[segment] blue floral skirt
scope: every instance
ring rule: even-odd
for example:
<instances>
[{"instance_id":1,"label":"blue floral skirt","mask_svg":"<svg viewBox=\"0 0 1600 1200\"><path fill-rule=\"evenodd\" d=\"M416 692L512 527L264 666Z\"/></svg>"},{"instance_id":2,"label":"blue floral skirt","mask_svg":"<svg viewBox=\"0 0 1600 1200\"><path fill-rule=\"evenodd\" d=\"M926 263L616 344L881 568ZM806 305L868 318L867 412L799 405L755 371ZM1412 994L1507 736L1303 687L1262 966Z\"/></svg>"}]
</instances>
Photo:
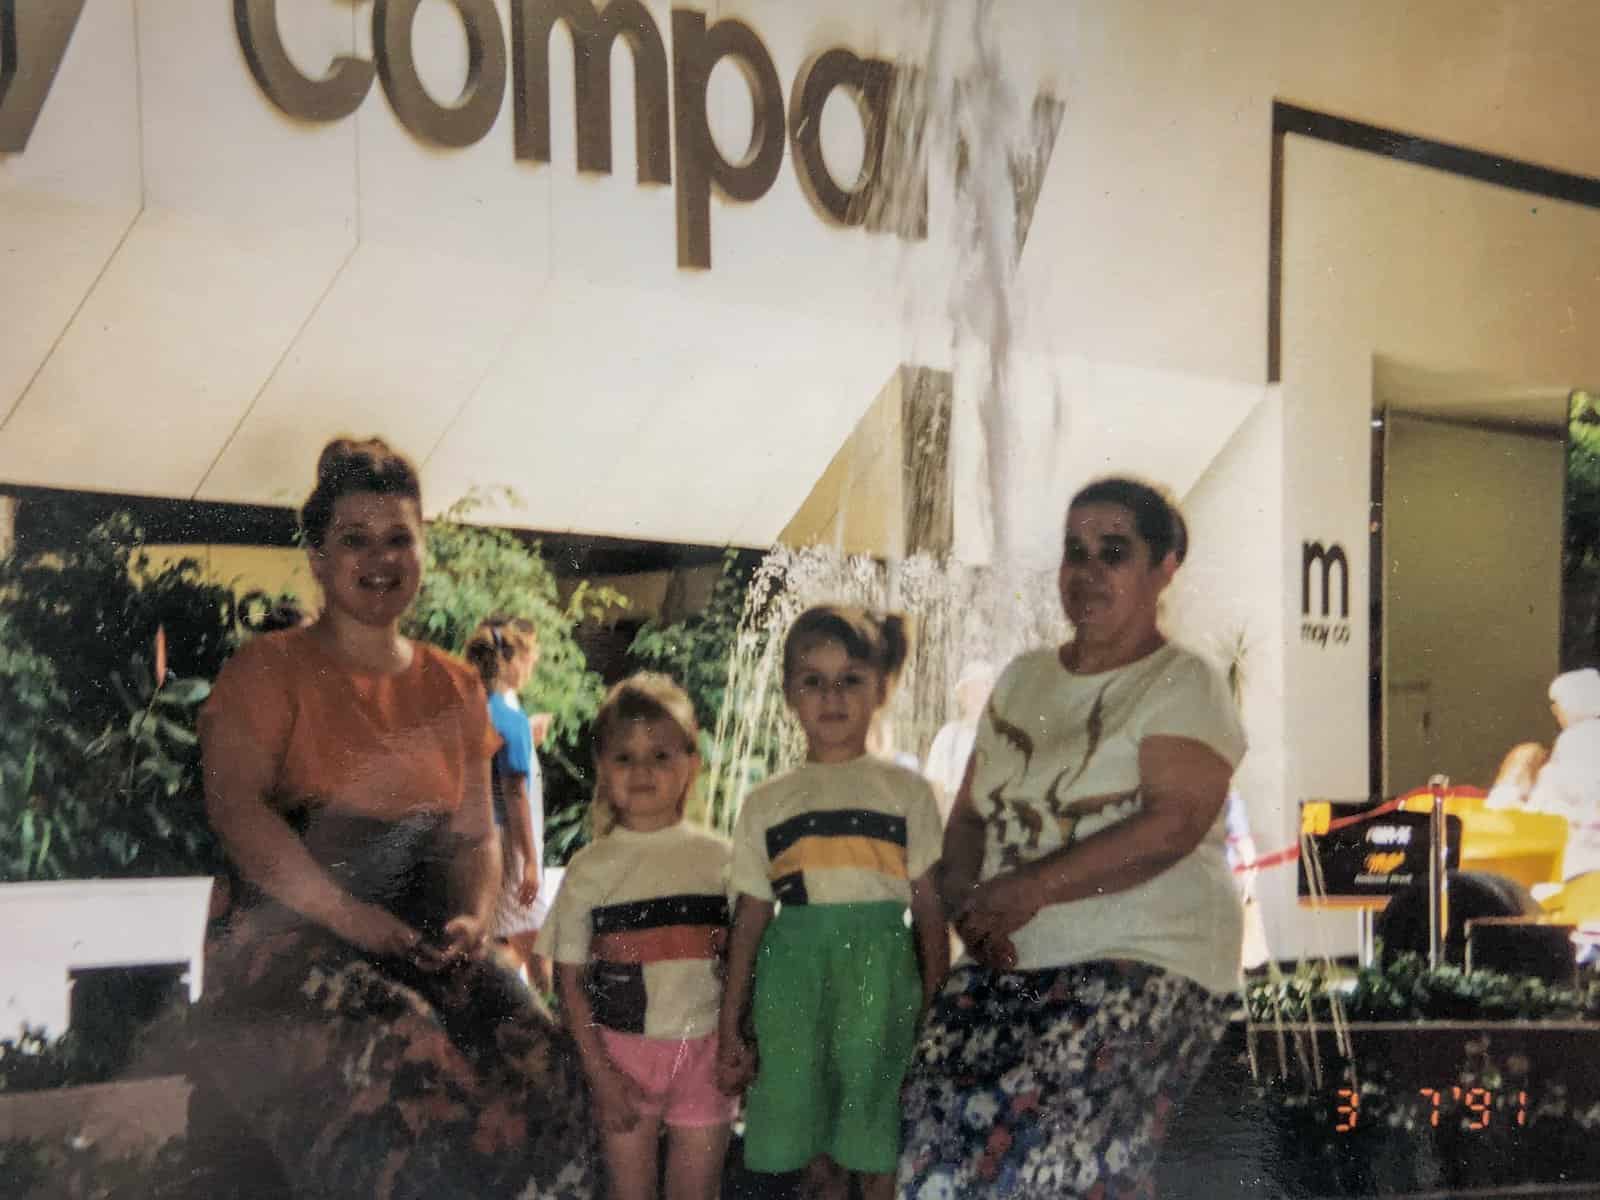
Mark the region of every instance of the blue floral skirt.
<instances>
[{"instance_id":1,"label":"blue floral skirt","mask_svg":"<svg viewBox=\"0 0 1600 1200\"><path fill-rule=\"evenodd\" d=\"M904 1089L905 1136L898 1181L900 1200L965 1200L970 1197L1081 1197L1094 1200L1153 1196L1157 1150L1174 1109L1197 1081L1223 1033L1233 1002L1184 977L1140 963L1106 960L1041 971L995 972L972 964L955 970L929 1012Z\"/></svg>"}]
</instances>

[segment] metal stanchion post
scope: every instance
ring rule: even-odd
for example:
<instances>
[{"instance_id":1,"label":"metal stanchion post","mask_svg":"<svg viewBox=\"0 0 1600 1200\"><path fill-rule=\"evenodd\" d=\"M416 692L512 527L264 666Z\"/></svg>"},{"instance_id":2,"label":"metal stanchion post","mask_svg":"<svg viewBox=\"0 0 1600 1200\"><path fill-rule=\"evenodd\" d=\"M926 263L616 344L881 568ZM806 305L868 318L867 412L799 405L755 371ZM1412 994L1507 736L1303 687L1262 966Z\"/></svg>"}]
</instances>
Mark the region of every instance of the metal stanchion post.
<instances>
[{"instance_id":1,"label":"metal stanchion post","mask_svg":"<svg viewBox=\"0 0 1600 1200\"><path fill-rule=\"evenodd\" d=\"M1430 777L1429 786L1432 802L1429 829L1429 964L1433 969L1442 965L1444 938L1448 919L1447 874L1445 868L1445 827L1444 796L1449 784L1448 777L1441 774Z\"/></svg>"}]
</instances>

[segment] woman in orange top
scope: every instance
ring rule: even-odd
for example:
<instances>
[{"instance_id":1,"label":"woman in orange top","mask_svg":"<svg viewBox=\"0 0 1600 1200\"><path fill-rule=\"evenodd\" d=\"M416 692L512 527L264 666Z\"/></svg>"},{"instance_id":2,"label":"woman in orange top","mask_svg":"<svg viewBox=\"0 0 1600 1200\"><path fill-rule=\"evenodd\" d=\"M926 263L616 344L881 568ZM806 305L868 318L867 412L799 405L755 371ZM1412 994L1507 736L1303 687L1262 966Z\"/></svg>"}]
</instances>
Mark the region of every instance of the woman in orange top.
<instances>
[{"instance_id":1,"label":"woman in orange top","mask_svg":"<svg viewBox=\"0 0 1600 1200\"><path fill-rule=\"evenodd\" d=\"M501 875L490 803L489 760L496 746L481 684L465 663L400 635L398 623L418 590L423 571L420 491L414 467L380 441L340 440L322 451L316 487L301 513L311 567L326 601L313 625L253 639L226 665L200 720L208 814L246 886L243 899L209 951L206 998L191 1018L196 1078L210 1119L222 1109L247 1122L295 1197L438 1195L581 1197L591 1194L591 1152L580 1073L564 1036L519 980L484 956L485 934Z\"/></svg>"}]
</instances>

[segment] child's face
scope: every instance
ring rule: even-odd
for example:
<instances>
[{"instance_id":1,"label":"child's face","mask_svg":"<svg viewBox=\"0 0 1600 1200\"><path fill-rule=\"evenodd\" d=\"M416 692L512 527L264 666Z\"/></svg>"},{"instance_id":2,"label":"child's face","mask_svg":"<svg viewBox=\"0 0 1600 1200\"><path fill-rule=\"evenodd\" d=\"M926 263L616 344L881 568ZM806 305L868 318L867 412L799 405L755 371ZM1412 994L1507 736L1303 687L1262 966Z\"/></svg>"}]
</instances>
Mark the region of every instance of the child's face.
<instances>
[{"instance_id":1,"label":"child's face","mask_svg":"<svg viewBox=\"0 0 1600 1200\"><path fill-rule=\"evenodd\" d=\"M664 718L631 720L610 735L597 760L598 785L613 808L620 826L643 833L669 827L679 819L684 800L698 766L698 756L687 748L683 732L674 721Z\"/></svg>"},{"instance_id":2,"label":"child's face","mask_svg":"<svg viewBox=\"0 0 1600 1200\"><path fill-rule=\"evenodd\" d=\"M512 677L510 683L512 690L520 692L532 677L540 658L539 647L536 640L529 643L514 659L512 665Z\"/></svg>"},{"instance_id":3,"label":"child's face","mask_svg":"<svg viewBox=\"0 0 1600 1200\"><path fill-rule=\"evenodd\" d=\"M848 761L864 754L873 716L886 698L886 686L882 673L870 664L851 657L843 644L835 639L820 639L800 648L785 686L785 697L806 734L809 760L824 763Z\"/></svg>"}]
</instances>

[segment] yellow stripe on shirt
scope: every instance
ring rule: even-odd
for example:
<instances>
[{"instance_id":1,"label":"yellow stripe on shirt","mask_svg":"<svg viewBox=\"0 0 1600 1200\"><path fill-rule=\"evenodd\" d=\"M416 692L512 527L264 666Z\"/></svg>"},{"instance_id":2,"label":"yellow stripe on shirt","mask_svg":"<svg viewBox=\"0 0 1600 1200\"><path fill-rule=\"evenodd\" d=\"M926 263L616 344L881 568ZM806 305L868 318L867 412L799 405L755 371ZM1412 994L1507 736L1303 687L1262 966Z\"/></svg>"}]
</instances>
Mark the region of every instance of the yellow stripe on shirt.
<instances>
[{"instance_id":1,"label":"yellow stripe on shirt","mask_svg":"<svg viewBox=\"0 0 1600 1200\"><path fill-rule=\"evenodd\" d=\"M880 839L867 837L834 837L802 837L770 863L769 877L773 879L800 872L847 868L871 871L896 879L905 880L908 876L906 848Z\"/></svg>"}]
</instances>

